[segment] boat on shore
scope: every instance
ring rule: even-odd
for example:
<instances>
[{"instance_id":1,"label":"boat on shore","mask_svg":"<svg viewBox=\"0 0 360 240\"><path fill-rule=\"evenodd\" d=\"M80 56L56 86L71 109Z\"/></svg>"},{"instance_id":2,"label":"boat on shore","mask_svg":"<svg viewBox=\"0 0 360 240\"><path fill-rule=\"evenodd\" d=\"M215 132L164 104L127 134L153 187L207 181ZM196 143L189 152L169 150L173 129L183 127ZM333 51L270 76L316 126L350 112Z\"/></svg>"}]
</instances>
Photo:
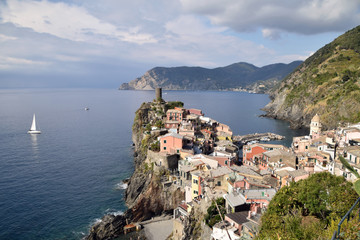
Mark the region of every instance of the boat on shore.
<instances>
[{"instance_id":1,"label":"boat on shore","mask_svg":"<svg viewBox=\"0 0 360 240\"><path fill-rule=\"evenodd\" d=\"M31 127L29 131L27 132L30 134L41 134L41 131L37 129L36 124L36 118L34 113L33 118L33 119Z\"/></svg>"}]
</instances>

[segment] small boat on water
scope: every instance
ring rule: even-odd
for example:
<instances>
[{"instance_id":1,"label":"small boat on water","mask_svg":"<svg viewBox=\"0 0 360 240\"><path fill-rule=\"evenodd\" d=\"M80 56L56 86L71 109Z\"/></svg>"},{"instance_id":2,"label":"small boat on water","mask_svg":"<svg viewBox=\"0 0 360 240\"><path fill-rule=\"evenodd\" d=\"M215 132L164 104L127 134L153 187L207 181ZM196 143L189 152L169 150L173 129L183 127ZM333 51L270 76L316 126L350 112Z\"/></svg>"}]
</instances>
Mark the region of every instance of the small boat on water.
<instances>
[{"instance_id":1,"label":"small boat on water","mask_svg":"<svg viewBox=\"0 0 360 240\"><path fill-rule=\"evenodd\" d=\"M87 107L85 107L84 110L87 111L90 109Z\"/></svg>"},{"instance_id":2,"label":"small boat on water","mask_svg":"<svg viewBox=\"0 0 360 240\"><path fill-rule=\"evenodd\" d=\"M31 127L29 131L27 132L30 134L40 134L41 132L41 131L37 129L36 125L36 121L35 114L33 115L33 119Z\"/></svg>"}]
</instances>

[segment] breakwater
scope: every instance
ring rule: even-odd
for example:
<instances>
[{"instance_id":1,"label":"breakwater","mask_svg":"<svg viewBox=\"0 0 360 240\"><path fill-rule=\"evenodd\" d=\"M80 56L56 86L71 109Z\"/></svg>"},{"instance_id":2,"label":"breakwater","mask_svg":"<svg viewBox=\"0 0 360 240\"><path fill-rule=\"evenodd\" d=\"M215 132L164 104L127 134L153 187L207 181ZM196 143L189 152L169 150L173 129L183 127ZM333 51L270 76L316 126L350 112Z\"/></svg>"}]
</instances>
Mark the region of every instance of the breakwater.
<instances>
[{"instance_id":1,"label":"breakwater","mask_svg":"<svg viewBox=\"0 0 360 240\"><path fill-rule=\"evenodd\" d=\"M269 141L278 140L282 140L286 137L273 133L268 132L266 133L258 133L243 135L237 135L233 137L233 142L239 145L243 145L249 142L254 141Z\"/></svg>"}]
</instances>

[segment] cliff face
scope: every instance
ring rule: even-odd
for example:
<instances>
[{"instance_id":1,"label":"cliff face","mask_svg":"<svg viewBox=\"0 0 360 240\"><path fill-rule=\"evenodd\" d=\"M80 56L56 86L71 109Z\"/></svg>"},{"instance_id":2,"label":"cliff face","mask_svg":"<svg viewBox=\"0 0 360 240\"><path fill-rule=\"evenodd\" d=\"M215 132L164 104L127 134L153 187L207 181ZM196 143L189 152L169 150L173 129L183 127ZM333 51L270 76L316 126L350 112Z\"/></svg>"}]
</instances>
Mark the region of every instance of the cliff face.
<instances>
[{"instance_id":1,"label":"cliff face","mask_svg":"<svg viewBox=\"0 0 360 240\"><path fill-rule=\"evenodd\" d=\"M123 228L126 224L126 220L129 222L137 222L145 220L157 215L161 215L162 213L172 211L184 198L184 192L179 188L173 185L165 186L162 181L168 173L166 169L161 169L161 171L155 171L146 164L147 152L152 142L156 141L157 134L149 135L143 126L160 124L159 120L170 106L165 103L143 103L140 108L136 111L135 117L132 129L132 138L135 147L134 156L135 170L128 183L128 187L125 193L125 202L129 209L122 216L116 216L108 215L104 216L101 222L96 224L91 228L90 233L86 239L92 240L103 239L113 239L123 233ZM174 103L175 105L180 103Z\"/></svg>"},{"instance_id":2,"label":"cliff face","mask_svg":"<svg viewBox=\"0 0 360 240\"><path fill-rule=\"evenodd\" d=\"M239 89L254 90L254 83L259 82L260 88L261 91L265 91L274 85L273 82L277 83L298 66L302 62L296 61L289 64L283 64L281 63L268 65L260 68L248 63L236 63L225 67L221 67L213 69L209 69L198 67L176 67L172 68L158 67L151 69L142 76L120 86L120 90L152 90L158 87L161 87L165 90L234 90Z\"/></svg>"},{"instance_id":3,"label":"cliff face","mask_svg":"<svg viewBox=\"0 0 360 240\"><path fill-rule=\"evenodd\" d=\"M310 120L317 112L325 129L335 128L339 122L360 122L360 26L347 32L336 39L319 50L310 57L285 79L281 83L270 95L271 101L264 109L269 117L290 121L292 127L309 126Z\"/></svg>"}]
</instances>

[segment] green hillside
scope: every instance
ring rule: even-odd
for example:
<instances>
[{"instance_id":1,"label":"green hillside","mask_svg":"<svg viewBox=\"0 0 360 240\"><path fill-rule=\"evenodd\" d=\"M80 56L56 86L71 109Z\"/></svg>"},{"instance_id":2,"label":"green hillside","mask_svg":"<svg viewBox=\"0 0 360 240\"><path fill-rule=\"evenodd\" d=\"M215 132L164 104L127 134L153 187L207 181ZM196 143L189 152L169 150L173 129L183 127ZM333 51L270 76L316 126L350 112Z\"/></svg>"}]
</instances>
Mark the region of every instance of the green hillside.
<instances>
[{"instance_id":1,"label":"green hillside","mask_svg":"<svg viewBox=\"0 0 360 240\"><path fill-rule=\"evenodd\" d=\"M332 42L326 45L310 57L282 82L279 88L273 93L272 97L273 101L266 108L270 116L283 119L289 120L295 124L302 125L307 125L314 114L319 113L323 125L327 128L331 128L336 126L338 122L360 122L360 25L337 38Z\"/></svg>"}]
</instances>

